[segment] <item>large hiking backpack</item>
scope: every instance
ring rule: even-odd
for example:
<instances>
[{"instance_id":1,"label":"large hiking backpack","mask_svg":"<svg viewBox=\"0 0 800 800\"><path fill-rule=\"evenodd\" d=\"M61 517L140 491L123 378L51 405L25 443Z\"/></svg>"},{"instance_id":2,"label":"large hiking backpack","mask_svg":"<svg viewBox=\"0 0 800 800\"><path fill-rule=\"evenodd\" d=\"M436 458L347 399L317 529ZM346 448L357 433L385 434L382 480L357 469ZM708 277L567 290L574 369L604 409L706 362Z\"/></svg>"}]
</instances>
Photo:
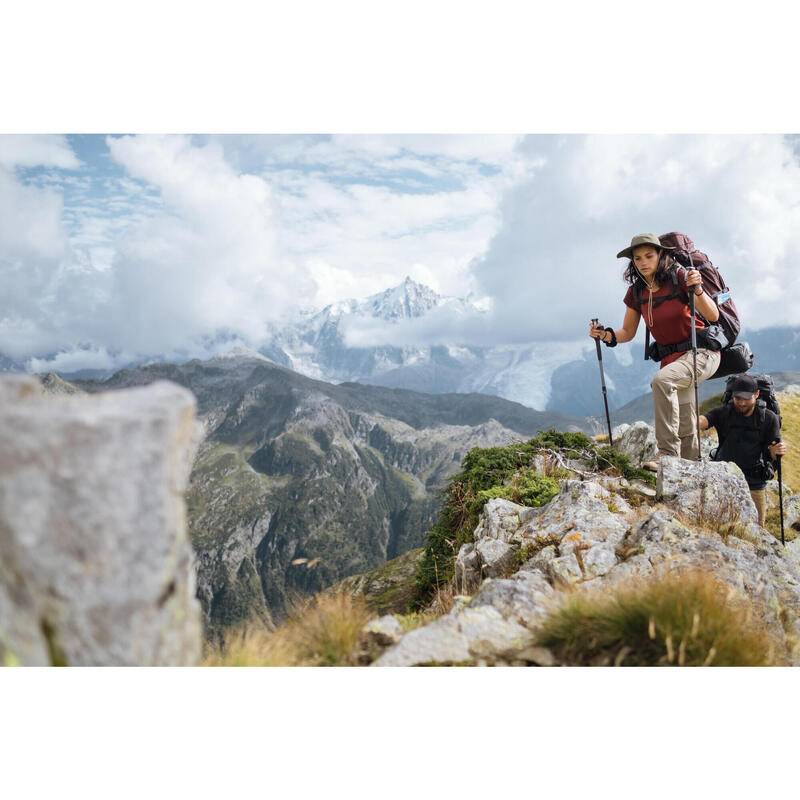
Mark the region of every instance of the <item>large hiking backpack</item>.
<instances>
[{"instance_id":1,"label":"large hiking backpack","mask_svg":"<svg viewBox=\"0 0 800 800\"><path fill-rule=\"evenodd\" d=\"M780 428L782 424L780 409L775 393L773 378L767 374L750 374L750 377L757 381L759 396L756 402L755 417L757 429L761 428L765 419L765 410L769 410L776 414ZM723 405L733 405L733 395L732 384L741 375L732 375L726 379L726 386L723 398ZM762 471L760 477L768 481L774 476L775 468L771 461L762 460L758 467ZM711 460L716 460L719 447L712 449L710 456ZM721 440L719 446L723 445Z\"/></svg>"},{"instance_id":2,"label":"large hiking backpack","mask_svg":"<svg viewBox=\"0 0 800 800\"><path fill-rule=\"evenodd\" d=\"M734 344L741 328L739 316L730 291L721 275L705 253L698 251L690 238L683 233L671 232L659 236L659 241L666 247L677 248L670 253L680 265L687 269L692 268L700 271L705 291L714 301L719 311L718 322L728 340L727 347ZM698 313L699 317L707 324L709 323Z\"/></svg>"},{"instance_id":3,"label":"large hiking backpack","mask_svg":"<svg viewBox=\"0 0 800 800\"><path fill-rule=\"evenodd\" d=\"M719 318L716 323L711 323L695 310L696 316L706 324L705 332L701 337L710 349L721 350L720 366L711 378L715 378L746 371L753 365L754 357L747 342L735 344L741 328L738 312L732 298L731 292L720 273L706 254L698 250L691 239L683 233L671 232L658 236L662 246L674 248L670 253L680 268L687 270L693 268L700 271L704 290L714 300L719 312ZM646 328L645 341L645 359L662 360L665 356L675 352L683 352L691 348L691 340L670 345L650 344L650 331ZM655 303L675 297L690 306L690 299L680 286L675 268L670 273L673 286L669 296L655 299ZM641 284L637 282L633 291L637 305L641 308L642 296Z\"/></svg>"},{"instance_id":4,"label":"large hiking backpack","mask_svg":"<svg viewBox=\"0 0 800 800\"><path fill-rule=\"evenodd\" d=\"M780 428L782 424L781 415L775 392L773 378L767 374L759 374L751 373L750 377L754 379L757 383L759 392L758 403L764 403L764 407L775 413L778 418ZM723 398L723 404L731 403L733 398L732 387L735 380L742 375L732 375L726 379L726 386Z\"/></svg>"}]
</instances>

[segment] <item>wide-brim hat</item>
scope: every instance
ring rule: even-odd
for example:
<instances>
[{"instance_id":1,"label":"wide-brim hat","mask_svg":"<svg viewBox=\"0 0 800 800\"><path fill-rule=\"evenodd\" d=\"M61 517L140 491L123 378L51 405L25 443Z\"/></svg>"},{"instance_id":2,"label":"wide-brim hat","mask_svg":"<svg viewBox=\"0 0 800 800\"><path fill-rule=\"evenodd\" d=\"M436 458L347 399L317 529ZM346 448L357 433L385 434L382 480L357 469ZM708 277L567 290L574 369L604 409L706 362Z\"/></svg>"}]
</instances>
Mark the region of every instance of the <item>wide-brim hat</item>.
<instances>
[{"instance_id":1,"label":"wide-brim hat","mask_svg":"<svg viewBox=\"0 0 800 800\"><path fill-rule=\"evenodd\" d=\"M645 233L633 236L630 246L617 254L617 258L632 258L632 252L634 248L643 245L651 245L657 248L668 250L674 250L674 247L667 247L661 244L658 236L652 233Z\"/></svg>"}]
</instances>

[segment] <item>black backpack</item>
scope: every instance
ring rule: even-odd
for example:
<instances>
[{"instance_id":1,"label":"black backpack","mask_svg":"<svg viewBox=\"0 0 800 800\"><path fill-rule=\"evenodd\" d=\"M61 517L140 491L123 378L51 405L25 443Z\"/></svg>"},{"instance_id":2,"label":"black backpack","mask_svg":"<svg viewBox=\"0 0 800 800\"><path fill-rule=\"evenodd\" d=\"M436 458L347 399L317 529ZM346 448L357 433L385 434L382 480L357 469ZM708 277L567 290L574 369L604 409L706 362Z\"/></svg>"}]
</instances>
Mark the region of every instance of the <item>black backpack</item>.
<instances>
[{"instance_id":1,"label":"black backpack","mask_svg":"<svg viewBox=\"0 0 800 800\"><path fill-rule=\"evenodd\" d=\"M781 414L775 393L773 378L767 374L752 374L750 375L758 384L759 395L754 413L757 427L759 430L765 419L765 410L769 410L776 414L780 428L782 424ZM733 406L733 397L732 384L741 375L732 375L726 379L726 387L723 397L723 404ZM760 477L767 481L773 478L775 470L773 463L762 459L759 465ZM711 461L716 459L719 448L714 448L710 454Z\"/></svg>"},{"instance_id":2,"label":"black backpack","mask_svg":"<svg viewBox=\"0 0 800 800\"><path fill-rule=\"evenodd\" d=\"M779 429L782 425L781 415L775 392L773 378L767 374L757 374L751 373L750 376L757 382L759 393L757 404L757 411L759 406L764 407L777 415L779 424ZM725 404L732 402L733 395L732 390L732 385L737 378L741 377L741 375L732 375L726 379L726 386L723 398ZM759 420L759 424L763 420L763 411Z\"/></svg>"}]
</instances>

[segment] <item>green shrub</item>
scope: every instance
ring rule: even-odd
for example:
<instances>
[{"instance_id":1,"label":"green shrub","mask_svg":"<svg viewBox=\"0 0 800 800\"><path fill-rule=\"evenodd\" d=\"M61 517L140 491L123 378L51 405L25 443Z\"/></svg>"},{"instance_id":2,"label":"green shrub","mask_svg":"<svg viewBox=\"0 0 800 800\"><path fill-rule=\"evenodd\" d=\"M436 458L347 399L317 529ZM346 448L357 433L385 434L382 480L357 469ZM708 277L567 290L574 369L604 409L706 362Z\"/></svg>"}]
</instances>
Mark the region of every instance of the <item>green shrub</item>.
<instances>
[{"instance_id":1,"label":"green shrub","mask_svg":"<svg viewBox=\"0 0 800 800\"><path fill-rule=\"evenodd\" d=\"M609 446L605 446L596 449L596 463L598 469L603 470L610 468L617 472L627 479L632 480L637 479L647 483L655 488L656 482L656 478L655 474L646 470L636 468L631 465L629 458L625 455L618 452Z\"/></svg>"},{"instance_id":2,"label":"green shrub","mask_svg":"<svg viewBox=\"0 0 800 800\"><path fill-rule=\"evenodd\" d=\"M570 665L680 666L762 666L775 664L775 648L749 602L709 573L697 571L680 575L672 574L645 582L630 582L612 589L609 594L573 594L549 615L540 627L537 637L537 645L549 648L560 662Z\"/></svg>"},{"instance_id":3,"label":"green shrub","mask_svg":"<svg viewBox=\"0 0 800 800\"><path fill-rule=\"evenodd\" d=\"M579 432L561 432L550 429L525 442L517 443L504 447L474 448L469 451L462 462L461 471L451 479L448 485L439 495L443 499L439 518L428 532L424 554L415 577L415 594L410 605L412 609L422 608L429 602L438 588L448 583L453 577L455 557L462 544L472 540L473 533L485 503L496 496L521 504L535 507L546 504L558 492L558 481L554 478L540 475L529 469L533 457L543 449L557 451L567 458L578 458L595 451L596 447L589 437Z\"/></svg>"}]
</instances>

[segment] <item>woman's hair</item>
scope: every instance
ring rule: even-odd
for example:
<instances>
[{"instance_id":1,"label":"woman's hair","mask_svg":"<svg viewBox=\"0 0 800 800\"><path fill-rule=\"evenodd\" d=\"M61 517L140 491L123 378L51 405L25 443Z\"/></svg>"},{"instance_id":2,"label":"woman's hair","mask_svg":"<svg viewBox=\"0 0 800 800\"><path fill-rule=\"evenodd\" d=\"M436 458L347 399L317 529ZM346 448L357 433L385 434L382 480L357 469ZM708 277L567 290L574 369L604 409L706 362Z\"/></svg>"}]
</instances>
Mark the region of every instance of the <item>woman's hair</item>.
<instances>
[{"instance_id":1,"label":"woman's hair","mask_svg":"<svg viewBox=\"0 0 800 800\"><path fill-rule=\"evenodd\" d=\"M655 281L662 285L667 278L670 270L675 262L674 258L666 251L660 248L653 248L659 250L659 257L658 266L654 277ZM623 279L633 286L638 281L645 287L644 281L634 265L633 259L630 259L623 275Z\"/></svg>"}]
</instances>

